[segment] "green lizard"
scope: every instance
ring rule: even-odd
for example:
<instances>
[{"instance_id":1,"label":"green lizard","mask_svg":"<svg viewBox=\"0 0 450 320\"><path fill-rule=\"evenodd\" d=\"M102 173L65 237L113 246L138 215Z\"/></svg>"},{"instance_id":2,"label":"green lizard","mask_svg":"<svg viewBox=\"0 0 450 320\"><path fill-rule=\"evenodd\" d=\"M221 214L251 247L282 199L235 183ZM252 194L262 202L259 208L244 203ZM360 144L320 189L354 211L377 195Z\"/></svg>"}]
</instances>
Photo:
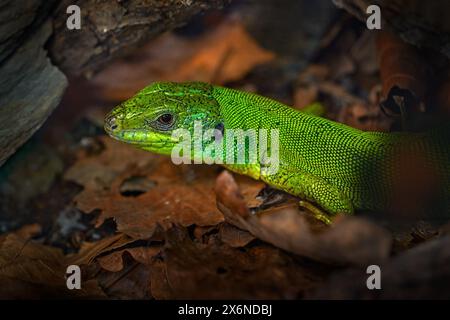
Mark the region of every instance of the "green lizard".
<instances>
[{"instance_id":1,"label":"green lizard","mask_svg":"<svg viewBox=\"0 0 450 320\"><path fill-rule=\"evenodd\" d=\"M279 129L279 170L274 174L264 174L260 163L222 164L228 169L263 181L269 185L305 199L319 206L322 210L315 211L320 219L328 221L326 217L319 214L324 210L332 215L339 213L352 214L356 209L373 210L387 210L392 204L392 193L395 186L396 174L407 159L418 155L424 168L428 168L430 173L439 178L439 194L443 204L440 208L450 212L450 126L441 127L425 133L395 133L365 132L321 117L316 114L321 105L313 105L308 112L300 112L276 101L254 94L198 82L183 83L157 82L147 87L111 111L105 119L105 129L110 136L117 139L155 153L169 155L178 141L172 137L173 130L183 128L193 132L195 121L202 121L203 129L217 129L225 134L230 129Z\"/></svg>"}]
</instances>

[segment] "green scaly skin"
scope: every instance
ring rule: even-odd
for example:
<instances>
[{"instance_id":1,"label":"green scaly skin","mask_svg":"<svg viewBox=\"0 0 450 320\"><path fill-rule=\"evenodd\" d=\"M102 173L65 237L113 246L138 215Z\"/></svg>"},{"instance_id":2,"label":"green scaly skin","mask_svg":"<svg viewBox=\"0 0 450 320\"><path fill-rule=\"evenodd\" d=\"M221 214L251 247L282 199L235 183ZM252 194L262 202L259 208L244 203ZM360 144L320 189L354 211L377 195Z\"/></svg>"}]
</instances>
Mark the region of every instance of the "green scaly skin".
<instances>
[{"instance_id":1,"label":"green scaly skin","mask_svg":"<svg viewBox=\"0 0 450 320\"><path fill-rule=\"evenodd\" d=\"M450 171L448 167L450 160L450 125L424 133L417 134L397 133L364 132L351 127L322 118L316 115L320 110L320 104L313 105L308 112L300 112L278 102L258 95L199 82L183 83L158 82L147 87L111 111L105 122L105 130L114 138L155 153L170 155L173 147L178 142L171 138L172 131L182 127L193 133L194 120L202 120L203 130L215 128L223 124L225 137L227 129L279 129L279 151L280 167L276 174L264 175L259 164L222 165L232 171L259 179L274 187L315 203L331 214L341 213L352 214L355 209L386 210L391 204L391 194L395 175L402 163L396 155L401 154L420 154L423 158L423 164L440 178L444 211L450 212ZM158 118L167 112L174 115L170 129L157 127Z\"/></svg>"}]
</instances>

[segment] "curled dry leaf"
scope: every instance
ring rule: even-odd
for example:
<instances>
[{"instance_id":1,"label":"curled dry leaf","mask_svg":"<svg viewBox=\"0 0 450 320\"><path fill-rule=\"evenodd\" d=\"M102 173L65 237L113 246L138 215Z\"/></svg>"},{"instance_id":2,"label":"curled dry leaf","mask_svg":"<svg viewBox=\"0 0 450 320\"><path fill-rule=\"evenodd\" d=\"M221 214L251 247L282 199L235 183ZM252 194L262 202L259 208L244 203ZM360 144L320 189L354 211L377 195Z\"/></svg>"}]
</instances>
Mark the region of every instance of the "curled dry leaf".
<instances>
[{"instance_id":1,"label":"curled dry leaf","mask_svg":"<svg viewBox=\"0 0 450 320\"><path fill-rule=\"evenodd\" d=\"M380 69L380 75L382 83L382 97L381 105L387 113L397 116L416 113L420 111L423 106L425 95L427 90L426 85L428 81L429 67L415 47L406 43L398 37L386 31L382 31L378 33L377 44Z\"/></svg>"},{"instance_id":2,"label":"curled dry leaf","mask_svg":"<svg viewBox=\"0 0 450 320\"><path fill-rule=\"evenodd\" d=\"M366 285L367 277L366 266L362 268L354 268L338 273L331 277L327 283L307 295L308 298L315 299L425 299L448 299L449 294L448 283L450 276L450 270L449 266L450 256L450 235L423 243L412 249L400 254L380 265L381 272L382 276L381 280L382 290L368 290Z\"/></svg>"},{"instance_id":3,"label":"curled dry leaf","mask_svg":"<svg viewBox=\"0 0 450 320\"><path fill-rule=\"evenodd\" d=\"M112 272L117 272L123 270L124 266L123 256L125 252L131 255L133 259L142 264L149 266L152 262L153 257L159 254L161 249L158 245L153 247L143 247L129 248L116 251L104 256L100 257L97 259L101 267L106 270Z\"/></svg>"},{"instance_id":4,"label":"curled dry leaf","mask_svg":"<svg viewBox=\"0 0 450 320\"><path fill-rule=\"evenodd\" d=\"M361 218L351 217L343 217L339 219L335 219L335 223L329 228L320 232L313 232L310 224L302 213L297 207L272 208L264 212L260 212L257 216L251 214L240 194L238 186L229 172L225 171L217 178L216 186L217 202L227 221L242 229L247 230L258 238L288 251L323 262L334 264L343 264L366 265L372 263L378 263L388 257L391 247L391 236L387 231Z\"/></svg>"},{"instance_id":5,"label":"curled dry leaf","mask_svg":"<svg viewBox=\"0 0 450 320\"><path fill-rule=\"evenodd\" d=\"M81 154L77 163L66 172L65 178L74 181L83 186L84 190L75 197L76 206L83 212L90 213L99 208L101 212L97 222L97 226L101 225L105 219L113 218L117 224L118 230L136 239L147 239L153 235L158 225L169 225L174 222L184 226L195 224L202 226L215 225L223 221L223 216L216 207L213 192L214 181L216 174L216 167L208 166L177 166L171 163L170 159L139 150L114 140L107 137L100 137L105 147L104 151L98 155L88 157ZM145 184L140 183L137 188L138 193L133 193L129 185L124 193L123 184L132 177L138 177L153 182Z\"/></svg>"},{"instance_id":6,"label":"curled dry leaf","mask_svg":"<svg viewBox=\"0 0 450 320\"><path fill-rule=\"evenodd\" d=\"M204 244L192 241L188 235L187 229L175 227L168 230L165 248L162 255L164 260L156 261L151 268L151 286L152 296L157 299L292 299L297 298L320 282L325 275L324 268L319 266L312 268L310 264L295 261L281 250L264 244L253 247L237 249L219 242Z\"/></svg>"},{"instance_id":7,"label":"curled dry leaf","mask_svg":"<svg viewBox=\"0 0 450 320\"><path fill-rule=\"evenodd\" d=\"M126 235L120 233L113 236L104 238L98 241L94 242L84 242L81 247L78 253L69 256L69 260L71 264L82 265L88 265L94 261L97 257L106 252L121 248L122 247L133 242L134 240Z\"/></svg>"},{"instance_id":8,"label":"curled dry leaf","mask_svg":"<svg viewBox=\"0 0 450 320\"><path fill-rule=\"evenodd\" d=\"M258 64L266 63L274 58L274 54L261 48L238 21L225 20L223 24L196 39L186 38L173 34L167 34L155 40L140 50L138 55L132 56L113 64L97 75L94 81L100 88L106 98L117 101L126 99L150 83L156 81L204 81L219 84L240 79Z\"/></svg>"}]
</instances>

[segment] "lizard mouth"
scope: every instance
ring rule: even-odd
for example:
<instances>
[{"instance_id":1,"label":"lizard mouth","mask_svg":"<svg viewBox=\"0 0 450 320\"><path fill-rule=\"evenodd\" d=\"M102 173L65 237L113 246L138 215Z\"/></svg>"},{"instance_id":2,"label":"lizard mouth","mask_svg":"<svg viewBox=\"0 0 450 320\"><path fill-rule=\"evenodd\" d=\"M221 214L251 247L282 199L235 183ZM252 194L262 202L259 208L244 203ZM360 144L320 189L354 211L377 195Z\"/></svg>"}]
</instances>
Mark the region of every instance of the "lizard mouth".
<instances>
[{"instance_id":1,"label":"lizard mouth","mask_svg":"<svg viewBox=\"0 0 450 320\"><path fill-rule=\"evenodd\" d=\"M167 137L160 136L152 132L140 129L123 129L120 120L116 116L112 114L108 114L105 118L104 125L104 129L109 136L115 139L129 144L162 147L166 146L170 141L167 141Z\"/></svg>"},{"instance_id":2,"label":"lizard mouth","mask_svg":"<svg viewBox=\"0 0 450 320\"><path fill-rule=\"evenodd\" d=\"M106 128L105 130L109 136L119 141L135 145L146 146L159 147L163 148L172 146L172 142L157 136L152 132L148 132L140 130L122 130L112 131Z\"/></svg>"}]
</instances>

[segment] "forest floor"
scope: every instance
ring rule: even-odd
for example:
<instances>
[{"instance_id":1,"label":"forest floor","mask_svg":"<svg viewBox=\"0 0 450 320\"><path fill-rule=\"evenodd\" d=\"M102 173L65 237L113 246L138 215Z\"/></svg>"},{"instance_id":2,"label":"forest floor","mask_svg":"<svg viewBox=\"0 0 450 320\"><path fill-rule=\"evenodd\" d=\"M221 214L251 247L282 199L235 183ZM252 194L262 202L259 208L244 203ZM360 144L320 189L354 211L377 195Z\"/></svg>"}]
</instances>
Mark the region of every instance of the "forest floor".
<instances>
[{"instance_id":1,"label":"forest floor","mask_svg":"<svg viewBox=\"0 0 450 320\"><path fill-rule=\"evenodd\" d=\"M70 86L60 106L40 131L0 169L0 281L6 284L0 288L0 297L11 297L69 297L135 299L212 298L259 299L440 297L449 292L444 286L430 286L430 279L449 279L449 224L437 225L412 217L399 223L367 212L349 217L337 216L331 226L326 226L298 207L298 199L246 177L231 174L216 166L176 166L167 158L142 151L109 138L103 131L103 116L113 107L153 81L205 81L253 92L276 99L299 109L315 101L321 101L327 109L326 117L365 130L389 131L396 123L379 108L381 87L374 35L359 22L344 13L333 16L332 23L310 43L312 55L300 57L281 53L258 42L237 13L212 13L179 30L164 34L125 58L117 60L90 80L70 78ZM66 290L66 267L71 264L82 266L82 290ZM380 265L383 276L383 291L367 290L367 267L372 264Z\"/></svg>"}]
</instances>

